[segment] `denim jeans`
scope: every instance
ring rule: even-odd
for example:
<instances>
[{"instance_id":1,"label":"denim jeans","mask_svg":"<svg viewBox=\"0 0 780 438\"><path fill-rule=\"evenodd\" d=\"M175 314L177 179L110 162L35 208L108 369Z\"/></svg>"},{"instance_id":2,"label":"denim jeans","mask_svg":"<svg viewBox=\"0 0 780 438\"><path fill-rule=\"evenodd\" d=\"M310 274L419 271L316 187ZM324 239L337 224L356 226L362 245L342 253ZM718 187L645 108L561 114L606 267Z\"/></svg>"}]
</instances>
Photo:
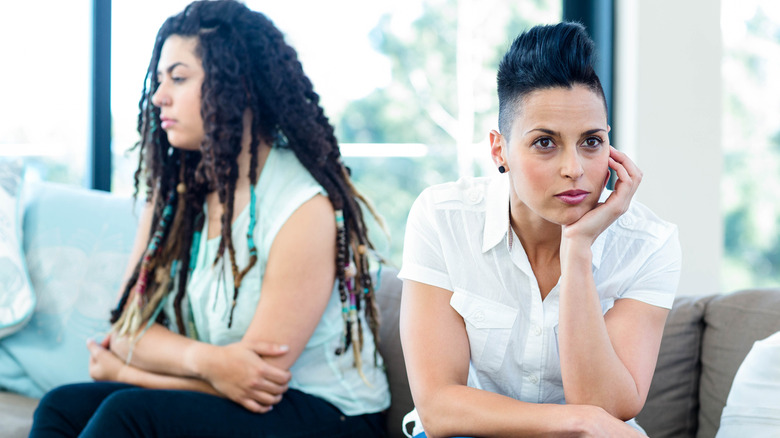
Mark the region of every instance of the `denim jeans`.
<instances>
[{"instance_id":1,"label":"denim jeans","mask_svg":"<svg viewBox=\"0 0 780 438\"><path fill-rule=\"evenodd\" d=\"M381 413L347 416L331 404L317 397L292 389L285 393L282 400L267 413L256 414L227 399L192 391L146 389L120 383L106 382L96 382L62 386L51 391L44 396L35 412L30 438L63 437L300 437L385 437L384 417Z\"/></svg>"}]
</instances>

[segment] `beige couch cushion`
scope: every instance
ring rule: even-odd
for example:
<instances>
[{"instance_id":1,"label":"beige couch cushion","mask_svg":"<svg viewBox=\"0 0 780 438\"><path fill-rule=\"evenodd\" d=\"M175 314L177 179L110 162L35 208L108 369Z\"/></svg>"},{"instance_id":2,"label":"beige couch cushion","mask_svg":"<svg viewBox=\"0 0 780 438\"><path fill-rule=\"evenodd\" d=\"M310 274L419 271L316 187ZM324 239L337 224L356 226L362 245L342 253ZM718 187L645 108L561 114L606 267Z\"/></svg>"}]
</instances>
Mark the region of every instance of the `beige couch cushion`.
<instances>
[{"instance_id":1,"label":"beige couch cushion","mask_svg":"<svg viewBox=\"0 0 780 438\"><path fill-rule=\"evenodd\" d=\"M780 329L780 290L776 290L771 293L755 290L747 290L716 297L708 305L704 318L706 326L703 339L702 367L700 385L700 407L698 438L714 437L719 427L721 414L736 372L752 346L755 340L767 337Z\"/></svg>"},{"instance_id":2,"label":"beige couch cushion","mask_svg":"<svg viewBox=\"0 0 780 438\"><path fill-rule=\"evenodd\" d=\"M669 438L694 437L697 429L698 399L698 385L700 369L701 338L703 329L702 320L707 303L712 297L701 297L687 296L677 298L667 318L655 372L646 404L636 419L650 436L656 438Z\"/></svg>"},{"instance_id":3,"label":"beige couch cushion","mask_svg":"<svg viewBox=\"0 0 780 438\"><path fill-rule=\"evenodd\" d=\"M38 403L38 400L7 392L0 391L0 437L7 438L22 438L28 436L32 422L32 415Z\"/></svg>"},{"instance_id":4,"label":"beige couch cushion","mask_svg":"<svg viewBox=\"0 0 780 438\"><path fill-rule=\"evenodd\" d=\"M401 347L399 331L399 316L402 282L397 276L398 271L392 268L384 268L381 273L379 288L376 294L381 317L379 349L385 363L392 399L392 404L387 414L387 422L388 438L404 438L401 429L403 416L413 408L413 403L407 379L406 370Z\"/></svg>"}]
</instances>

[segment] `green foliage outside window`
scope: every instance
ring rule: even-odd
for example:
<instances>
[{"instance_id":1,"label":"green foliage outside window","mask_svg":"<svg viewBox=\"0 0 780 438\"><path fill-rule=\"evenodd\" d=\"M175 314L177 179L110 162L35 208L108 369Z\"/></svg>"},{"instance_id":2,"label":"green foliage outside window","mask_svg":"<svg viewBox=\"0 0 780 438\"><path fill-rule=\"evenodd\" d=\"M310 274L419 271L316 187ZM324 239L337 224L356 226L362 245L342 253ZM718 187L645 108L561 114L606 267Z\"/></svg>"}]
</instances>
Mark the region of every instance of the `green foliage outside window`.
<instances>
[{"instance_id":1,"label":"green foliage outside window","mask_svg":"<svg viewBox=\"0 0 780 438\"><path fill-rule=\"evenodd\" d=\"M409 207L426 186L454 180L463 175L482 175L495 169L483 164L489 161L488 131L497 127L497 102L495 76L498 63L511 42L521 31L541 22L552 22L560 20L560 2L548 0L525 1L426 0L422 5L422 12L409 28L398 33L394 15L390 13L383 15L370 35L374 48L391 61L393 80L388 86L376 89L364 98L350 102L342 113L333 119L340 142L369 144L408 143L425 144L429 153L423 157L346 158L346 162L352 169L356 185L375 205L377 210L385 217L391 236L389 248L380 233L373 233L375 243L382 254L400 266L405 225Z\"/></svg>"},{"instance_id":2,"label":"green foliage outside window","mask_svg":"<svg viewBox=\"0 0 780 438\"><path fill-rule=\"evenodd\" d=\"M724 291L742 288L777 286L780 282L780 195L780 130L780 85L777 79L780 75L780 9L773 0L723 0L724 45L723 71L724 101L724 162L722 182L724 225L724 265L722 282Z\"/></svg>"}]
</instances>

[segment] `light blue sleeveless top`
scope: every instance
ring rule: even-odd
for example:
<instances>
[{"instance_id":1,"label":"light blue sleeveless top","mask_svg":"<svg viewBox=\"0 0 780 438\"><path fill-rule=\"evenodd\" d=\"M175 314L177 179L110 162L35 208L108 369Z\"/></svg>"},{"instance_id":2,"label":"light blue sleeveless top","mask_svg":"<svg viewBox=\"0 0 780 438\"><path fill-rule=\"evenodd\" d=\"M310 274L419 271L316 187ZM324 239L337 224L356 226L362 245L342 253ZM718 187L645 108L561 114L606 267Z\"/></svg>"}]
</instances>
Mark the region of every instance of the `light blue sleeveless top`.
<instances>
[{"instance_id":1,"label":"light blue sleeveless top","mask_svg":"<svg viewBox=\"0 0 780 438\"><path fill-rule=\"evenodd\" d=\"M199 340L217 345L224 345L241 340L253 317L261 294L262 282L271 246L281 227L300 206L318 194L327 194L289 149L272 148L265 163L255 190L257 197L257 224L254 231L254 237L258 252L258 261L242 281L234 313L232 328L227 328L233 292L233 278L229 265L223 270L223 259L212 269L220 238L206 239L208 220L205 222L195 267L188 282L187 294ZM363 372L370 386L363 381L355 367L351 349L338 357L334 353L341 343L344 329L338 290L335 285L322 318L300 356L290 370L292 375L289 387L325 399L349 416L378 412L387 408L390 403L389 390L381 359L374 365L374 341L367 324L362 324L364 329ZM236 259L240 270L249 261L249 251L246 238L250 217L248 205L233 222L232 231Z\"/></svg>"}]
</instances>

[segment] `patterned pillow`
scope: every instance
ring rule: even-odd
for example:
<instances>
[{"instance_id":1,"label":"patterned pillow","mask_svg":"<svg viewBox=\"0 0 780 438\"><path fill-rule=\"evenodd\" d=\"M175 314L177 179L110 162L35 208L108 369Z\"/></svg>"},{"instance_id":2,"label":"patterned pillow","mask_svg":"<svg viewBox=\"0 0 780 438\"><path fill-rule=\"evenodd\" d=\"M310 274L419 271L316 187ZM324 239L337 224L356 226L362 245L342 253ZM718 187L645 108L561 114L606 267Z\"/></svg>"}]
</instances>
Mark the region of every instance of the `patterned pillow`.
<instances>
[{"instance_id":1,"label":"patterned pillow","mask_svg":"<svg viewBox=\"0 0 780 438\"><path fill-rule=\"evenodd\" d=\"M134 238L138 215L130 198L55 183L33 183L24 188L24 250L30 279L37 301L33 317L24 328L12 336L0 340L0 388L32 397L39 397L52 388L63 384L89 380L87 338L102 338L109 328L109 311L115 303Z\"/></svg>"},{"instance_id":2,"label":"patterned pillow","mask_svg":"<svg viewBox=\"0 0 780 438\"><path fill-rule=\"evenodd\" d=\"M35 305L35 298L30 284L21 249L21 217L19 203L22 187L24 167L21 159L12 159L0 158L0 339L21 329L31 318Z\"/></svg>"}]
</instances>

